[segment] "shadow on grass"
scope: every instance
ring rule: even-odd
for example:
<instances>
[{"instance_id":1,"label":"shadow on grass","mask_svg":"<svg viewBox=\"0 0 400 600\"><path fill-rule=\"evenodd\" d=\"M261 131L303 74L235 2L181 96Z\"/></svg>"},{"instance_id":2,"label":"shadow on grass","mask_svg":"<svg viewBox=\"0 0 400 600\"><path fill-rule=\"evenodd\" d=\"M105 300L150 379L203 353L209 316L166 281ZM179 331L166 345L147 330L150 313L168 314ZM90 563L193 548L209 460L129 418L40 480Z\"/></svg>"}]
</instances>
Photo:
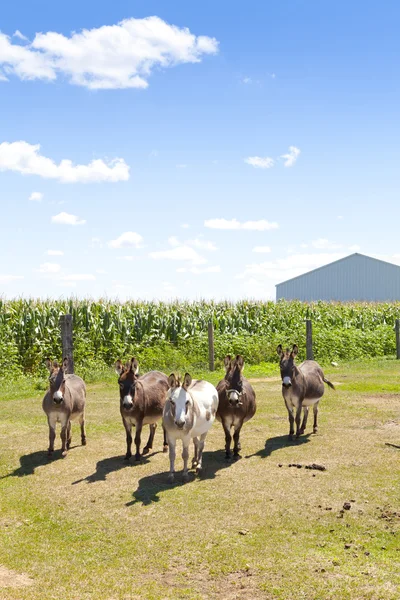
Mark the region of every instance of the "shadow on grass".
<instances>
[{"instance_id":1,"label":"shadow on grass","mask_svg":"<svg viewBox=\"0 0 400 600\"><path fill-rule=\"evenodd\" d=\"M185 485L190 485L193 481L198 480L214 479L218 471L222 469L227 468L236 461L225 460L225 450L219 450L215 451L204 451L202 463L203 466L201 474L197 476L193 470L189 471L189 481L185 483L182 480L182 470L178 470L175 474L175 481L172 483L168 483L169 470L157 474L144 477L138 481L138 487L133 493L133 500L125 504L128 507L140 502L144 505L148 505L154 502L159 502L161 499L159 495L161 492ZM177 455L176 465L182 469L182 462L180 463Z\"/></svg>"},{"instance_id":2,"label":"shadow on grass","mask_svg":"<svg viewBox=\"0 0 400 600\"><path fill-rule=\"evenodd\" d=\"M284 448L291 447L296 447L300 446L309 442L310 440L311 433L301 435L298 439L289 440L288 435L285 435L273 437L266 440L264 448L253 454L249 455L245 457L247 459L255 456L259 456L263 458L269 457L273 452Z\"/></svg>"},{"instance_id":3,"label":"shadow on grass","mask_svg":"<svg viewBox=\"0 0 400 600\"><path fill-rule=\"evenodd\" d=\"M72 486L85 481L89 483L100 481L106 481L108 474L121 470L125 468L143 465L149 463L148 459L159 452L154 452L141 457L141 461L136 461L133 455L130 460L125 460L123 456L110 457L97 462L95 472L79 480L72 482Z\"/></svg>"},{"instance_id":4,"label":"shadow on grass","mask_svg":"<svg viewBox=\"0 0 400 600\"><path fill-rule=\"evenodd\" d=\"M19 459L20 463L20 467L14 470L13 472L3 476L0 479L4 479L10 477L22 477L34 474L37 467L43 466L48 464L58 459L63 459L61 449L55 451L51 457L48 456L47 450L43 451L38 451L25 455L21 456Z\"/></svg>"}]
</instances>

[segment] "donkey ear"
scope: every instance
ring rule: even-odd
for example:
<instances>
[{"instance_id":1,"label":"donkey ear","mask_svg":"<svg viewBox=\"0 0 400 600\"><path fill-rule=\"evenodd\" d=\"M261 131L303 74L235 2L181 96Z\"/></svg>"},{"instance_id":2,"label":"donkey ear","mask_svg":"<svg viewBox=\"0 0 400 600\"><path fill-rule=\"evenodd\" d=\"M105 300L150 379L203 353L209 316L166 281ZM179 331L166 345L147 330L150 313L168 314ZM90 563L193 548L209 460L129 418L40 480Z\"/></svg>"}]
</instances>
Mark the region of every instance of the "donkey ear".
<instances>
[{"instance_id":1,"label":"donkey ear","mask_svg":"<svg viewBox=\"0 0 400 600\"><path fill-rule=\"evenodd\" d=\"M68 357L66 357L63 359L63 363L62 366L64 370L67 370L69 366L69 361Z\"/></svg>"},{"instance_id":2,"label":"donkey ear","mask_svg":"<svg viewBox=\"0 0 400 600\"><path fill-rule=\"evenodd\" d=\"M52 361L48 358L46 358L45 363L46 367L49 371L51 374L53 370L52 364Z\"/></svg>"},{"instance_id":3,"label":"donkey ear","mask_svg":"<svg viewBox=\"0 0 400 600\"><path fill-rule=\"evenodd\" d=\"M169 388L173 388L177 387L177 381L176 377L174 373L170 374L168 381Z\"/></svg>"},{"instance_id":4,"label":"donkey ear","mask_svg":"<svg viewBox=\"0 0 400 600\"><path fill-rule=\"evenodd\" d=\"M185 373L183 384L182 388L186 389L190 386L192 382L192 378L190 374L189 373Z\"/></svg>"},{"instance_id":5,"label":"donkey ear","mask_svg":"<svg viewBox=\"0 0 400 600\"><path fill-rule=\"evenodd\" d=\"M283 345L279 344L276 349L277 353L280 357L282 357L284 353L282 347L282 346Z\"/></svg>"},{"instance_id":6,"label":"donkey ear","mask_svg":"<svg viewBox=\"0 0 400 600\"><path fill-rule=\"evenodd\" d=\"M136 375L138 375L139 369L139 364L136 358L134 356L131 360L130 366L130 370Z\"/></svg>"},{"instance_id":7,"label":"donkey ear","mask_svg":"<svg viewBox=\"0 0 400 600\"><path fill-rule=\"evenodd\" d=\"M228 370L230 367L231 359L231 355L226 355L224 359L224 365L226 370Z\"/></svg>"},{"instance_id":8,"label":"donkey ear","mask_svg":"<svg viewBox=\"0 0 400 600\"><path fill-rule=\"evenodd\" d=\"M244 360L242 356L241 355L237 355L235 361L236 359L236 364L237 364L241 372L243 370L244 364Z\"/></svg>"},{"instance_id":9,"label":"donkey ear","mask_svg":"<svg viewBox=\"0 0 400 600\"><path fill-rule=\"evenodd\" d=\"M298 346L295 344L294 343L291 353L293 357L297 356L298 352Z\"/></svg>"},{"instance_id":10,"label":"donkey ear","mask_svg":"<svg viewBox=\"0 0 400 600\"><path fill-rule=\"evenodd\" d=\"M120 359L118 359L115 363L115 369L116 373L120 376L124 371L125 370Z\"/></svg>"}]
</instances>

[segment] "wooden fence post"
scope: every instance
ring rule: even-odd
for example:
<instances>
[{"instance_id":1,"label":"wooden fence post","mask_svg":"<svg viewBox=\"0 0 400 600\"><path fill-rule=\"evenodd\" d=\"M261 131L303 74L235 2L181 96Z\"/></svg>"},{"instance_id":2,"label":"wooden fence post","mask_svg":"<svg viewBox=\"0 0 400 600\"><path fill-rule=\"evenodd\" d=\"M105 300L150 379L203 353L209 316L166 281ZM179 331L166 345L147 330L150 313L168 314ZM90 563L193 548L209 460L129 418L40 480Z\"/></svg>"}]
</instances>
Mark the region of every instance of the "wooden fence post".
<instances>
[{"instance_id":1,"label":"wooden fence post","mask_svg":"<svg viewBox=\"0 0 400 600\"><path fill-rule=\"evenodd\" d=\"M314 360L313 348L312 337L312 322L310 319L306 319L306 359L309 360Z\"/></svg>"},{"instance_id":2,"label":"wooden fence post","mask_svg":"<svg viewBox=\"0 0 400 600\"><path fill-rule=\"evenodd\" d=\"M208 325L208 338L209 360L209 367L210 371L214 371L215 367L214 360L214 334L213 323L211 320Z\"/></svg>"},{"instance_id":3,"label":"wooden fence post","mask_svg":"<svg viewBox=\"0 0 400 600\"><path fill-rule=\"evenodd\" d=\"M60 317L60 321L62 344L62 361L64 358L68 358L68 367L67 371L70 375L74 373L73 345L73 320L72 315L68 314Z\"/></svg>"},{"instance_id":4,"label":"wooden fence post","mask_svg":"<svg viewBox=\"0 0 400 600\"><path fill-rule=\"evenodd\" d=\"M399 361L400 358L400 320L398 319L397 318L395 322L396 342L396 356Z\"/></svg>"}]
</instances>

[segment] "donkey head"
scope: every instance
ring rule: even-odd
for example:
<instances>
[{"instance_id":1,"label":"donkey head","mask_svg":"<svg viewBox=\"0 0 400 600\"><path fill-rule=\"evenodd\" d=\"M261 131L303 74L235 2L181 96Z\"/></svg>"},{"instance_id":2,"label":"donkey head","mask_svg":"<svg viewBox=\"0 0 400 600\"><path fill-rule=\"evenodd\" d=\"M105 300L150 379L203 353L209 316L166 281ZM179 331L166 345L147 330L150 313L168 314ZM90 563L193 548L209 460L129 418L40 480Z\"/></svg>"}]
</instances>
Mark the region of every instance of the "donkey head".
<instances>
[{"instance_id":1,"label":"donkey head","mask_svg":"<svg viewBox=\"0 0 400 600\"><path fill-rule=\"evenodd\" d=\"M170 375L168 379L169 389L167 394L167 398L169 402L171 415L173 416L175 425L180 429L183 429L187 421L189 409L193 402L191 396L187 391L193 379L189 373L185 373L184 379L182 384L178 378L173 374Z\"/></svg>"},{"instance_id":2,"label":"donkey head","mask_svg":"<svg viewBox=\"0 0 400 600\"><path fill-rule=\"evenodd\" d=\"M46 365L48 369L50 374L49 379L50 389L50 393L55 404L60 405L64 401L65 391L65 374L68 367L68 359L64 358L62 366L60 366L57 361L52 361L47 358L46 361Z\"/></svg>"},{"instance_id":3,"label":"donkey head","mask_svg":"<svg viewBox=\"0 0 400 600\"><path fill-rule=\"evenodd\" d=\"M128 410L133 408L136 386L136 382L138 378L139 368L139 364L136 358L134 357L124 366L120 360L117 360L115 364L115 369L118 375L119 375L118 382L120 389L120 402L124 409Z\"/></svg>"},{"instance_id":4,"label":"donkey head","mask_svg":"<svg viewBox=\"0 0 400 600\"><path fill-rule=\"evenodd\" d=\"M238 406L242 405L243 387L243 376L242 374L244 366L244 361L242 355L237 355L233 360L229 354L224 358L224 363L226 371L225 380L227 383L226 395L231 406Z\"/></svg>"},{"instance_id":5,"label":"donkey head","mask_svg":"<svg viewBox=\"0 0 400 600\"><path fill-rule=\"evenodd\" d=\"M286 388L291 387L293 378L297 372L297 368L294 362L294 360L298 353L298 347L295 343L291 351L287 348L285 353L280 344L277 348L277 352L280 357L280 369L282 381L282 385Z\"/></svg>"}]
</instances>

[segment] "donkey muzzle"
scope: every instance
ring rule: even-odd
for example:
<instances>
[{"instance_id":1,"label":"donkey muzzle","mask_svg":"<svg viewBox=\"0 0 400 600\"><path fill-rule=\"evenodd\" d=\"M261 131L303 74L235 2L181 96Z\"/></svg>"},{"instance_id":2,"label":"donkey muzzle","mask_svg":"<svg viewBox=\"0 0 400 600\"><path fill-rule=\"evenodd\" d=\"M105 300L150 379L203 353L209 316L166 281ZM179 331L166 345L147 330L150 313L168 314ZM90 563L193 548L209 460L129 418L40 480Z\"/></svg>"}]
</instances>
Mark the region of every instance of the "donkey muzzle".
<instances>
[{"instance_id":1,"label":"donkey muzzle","mask_svg":"<svg viewBox=\"0 0 400 600\"><path fill-rule=\"evenodd\" d=\"M185 425L185 421L181 420L177 421L175 421L175 425L176 425L178 429L183 429L184 425Z\"/></svg>"},{"instance_id":2,"label":"donkey muzzle","mask_svg":"<svg viewBox=\"0 0 400 600\"><path fill-rule=\"evenodd\" d=\"M289 377L284 377L282 381L282 383L283 387L288 388L292 386L291 378Z\"/></svg>"}]
</instances>

